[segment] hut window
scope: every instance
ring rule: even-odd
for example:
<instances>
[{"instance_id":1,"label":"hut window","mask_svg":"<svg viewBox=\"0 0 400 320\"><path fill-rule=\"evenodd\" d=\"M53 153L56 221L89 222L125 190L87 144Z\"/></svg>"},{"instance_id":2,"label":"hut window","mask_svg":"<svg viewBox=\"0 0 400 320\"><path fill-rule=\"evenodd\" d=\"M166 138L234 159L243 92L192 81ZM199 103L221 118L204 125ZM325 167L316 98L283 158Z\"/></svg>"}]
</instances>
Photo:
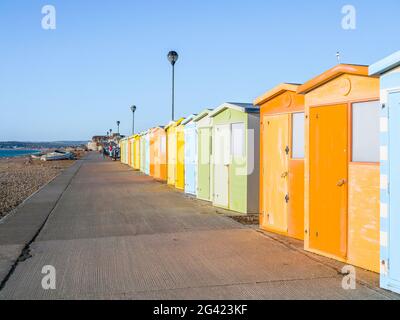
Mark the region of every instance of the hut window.
<instances>
[{"instance_id":1,"label":"hut window","mask_svg":"<svg viewBox=\"0 0 400 320\"><path fill-rule=\"evenodd\" d=\"M244 123L236 123L232 124L232 130L231 141L232 155L234 157L244 157L245 155L245 127Z\"/></svg>"},{"instance_id":2,"label":"hut window","mask_svg":"<svg viewBox=\"0 0 400 320\"><path fill-rule=\"evenodd\" d=\"M292 158L295 159L303 159L305 155L305 136L304 138L305 130L305 114L303 113L294 113L292 116Z\"/></svg>"},{"instance_id":3,"label":"hut window","mask_svg":"<svg viewBox=\"0 0 400 320\"><path fill-rule=\"evenodd\" d=\"M379 151L380 141L379 126L380 104L377 100L372 102L354 103L352 109L353 117L353 129L352 138L353 142L352 159L353 162L379 162L380 156Z\"/></svg>"}]
</instances>

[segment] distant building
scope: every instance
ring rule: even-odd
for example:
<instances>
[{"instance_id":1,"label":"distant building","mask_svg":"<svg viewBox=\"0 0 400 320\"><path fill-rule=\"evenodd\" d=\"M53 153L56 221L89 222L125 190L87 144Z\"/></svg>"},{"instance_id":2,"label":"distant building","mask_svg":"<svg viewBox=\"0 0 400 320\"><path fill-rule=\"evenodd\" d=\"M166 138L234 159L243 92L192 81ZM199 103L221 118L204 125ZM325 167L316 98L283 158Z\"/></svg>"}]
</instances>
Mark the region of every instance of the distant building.
<instances>
[{"instance_id":1,"label":"distant building","mask_svg":"<svg viewBox=\"0 0 400 320\"><path fill-rule=\"evenodd\" d=\"M115 133L110 136L93 136L91 141L87 143L87 149L90 151L99 151L104 147L102 146L110 144L114 145L118 145L120 139L124 138L125 136L118 134L120 133Z\"/></svg>"},{"instance_id":2,"label":"distant building","mask_svg":"<svg viewBox=\"0 0 400 320\"><path fill-rule=\"evenodd\" d=\"M88 141L87 148L90 151L98 151L100 147L100 144L96 142L90 141L89 143Z\"/></svg>"},{"instance_id":3,"label":"distant building","mask_svg":"<svg viewBox=\"0 0 400 320\"><path fill-rule=\"evenodd\" d=\"M118 141L122 139L125 138L125 136L118 133L114 133L113 135L112 133L112 140L116 141L114 142L120 142Z\"/></svg>"},{"instance_id":4,"label":"distant building","mask_svg":"<svg viewBox=\"0 0 400 320\"><path fill-rule=\"evenodd\" d=\"M110 137L106 136L93 136L91 141L89 143L88 141L87 147L89 151L97 151L101 150L102 146L103 145L109 141Z\"/></svg>"},{"instance_id":5,"label":"distant building","mask_svg":"<svg viewBox=\"0 0 400 320\"><path fill-rule=\"evenodd\" d=\"M106 141L110 138L107 136L93 136L92 138L92 142L101 143Z\"/></svg>"}]
</instances>

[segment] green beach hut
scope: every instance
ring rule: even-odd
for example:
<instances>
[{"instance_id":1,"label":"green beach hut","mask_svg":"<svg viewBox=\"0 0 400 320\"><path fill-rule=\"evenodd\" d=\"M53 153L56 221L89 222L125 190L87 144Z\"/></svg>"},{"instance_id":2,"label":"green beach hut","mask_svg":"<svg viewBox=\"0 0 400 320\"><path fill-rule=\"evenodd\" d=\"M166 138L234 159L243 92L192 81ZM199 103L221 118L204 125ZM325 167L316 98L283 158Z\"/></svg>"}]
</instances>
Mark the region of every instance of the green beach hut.
<instances>
[{"instance_id":1,"label":"green beach hut","mask_svg":"<svg viewBox=\"0 0 400 320\"><path fill-rule=\"evenodd\" d=\"M259 213L259 145L260 127L259 108L247 103L224 103L209 114L212 121L212 155L211 159L212 167L212 197L213 205L241 213L246 214Z\"/></svg>"}]
</instances>

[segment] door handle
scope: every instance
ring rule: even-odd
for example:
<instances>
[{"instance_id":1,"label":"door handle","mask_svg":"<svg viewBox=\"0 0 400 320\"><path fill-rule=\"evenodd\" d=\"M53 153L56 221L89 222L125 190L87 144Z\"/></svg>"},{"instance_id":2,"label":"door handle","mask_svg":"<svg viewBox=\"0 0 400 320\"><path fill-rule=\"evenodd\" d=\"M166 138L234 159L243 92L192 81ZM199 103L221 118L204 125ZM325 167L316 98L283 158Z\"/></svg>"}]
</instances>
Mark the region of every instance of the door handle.
<instances>
[{"instance_id":1,"label":"door handle","mask_svg":"<svg viewBox=\"0 0 400 320\"><path fill-rule=\"evenodd\" d=\"M347 181L344 179L342 179L338 181L337 186L340 187L341 187L346 184Z\"/></svg>"},{"instance_id":2,"label":"door handle","mask_svg":"<svg viewBox=\"0 0 400 320\"><path fill-rule=\"evenodd\" d=\"M287 177L289 173L288 172L284 172L283 174L282 172L281 178L286 178Z\"/></svg>"}]
</instances>

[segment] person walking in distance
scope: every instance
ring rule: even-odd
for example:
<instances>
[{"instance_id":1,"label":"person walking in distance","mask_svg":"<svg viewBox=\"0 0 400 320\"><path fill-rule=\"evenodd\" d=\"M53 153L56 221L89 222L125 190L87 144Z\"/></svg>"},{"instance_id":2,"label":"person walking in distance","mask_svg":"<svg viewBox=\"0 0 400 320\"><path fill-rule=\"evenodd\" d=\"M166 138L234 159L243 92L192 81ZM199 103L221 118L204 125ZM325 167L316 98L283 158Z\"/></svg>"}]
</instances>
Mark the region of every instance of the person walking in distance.
<instances>
[{"instance_id":1,"label":"person walking in distance","mask_svg":"<svg viewBox=\"0 0 400 320\"><path fill-rule=\"evenodd\" d=\"M102 148L103 159L107 158L106 157L106 153L107 151L105 147Z\"/></svg>"}]
</instances>

